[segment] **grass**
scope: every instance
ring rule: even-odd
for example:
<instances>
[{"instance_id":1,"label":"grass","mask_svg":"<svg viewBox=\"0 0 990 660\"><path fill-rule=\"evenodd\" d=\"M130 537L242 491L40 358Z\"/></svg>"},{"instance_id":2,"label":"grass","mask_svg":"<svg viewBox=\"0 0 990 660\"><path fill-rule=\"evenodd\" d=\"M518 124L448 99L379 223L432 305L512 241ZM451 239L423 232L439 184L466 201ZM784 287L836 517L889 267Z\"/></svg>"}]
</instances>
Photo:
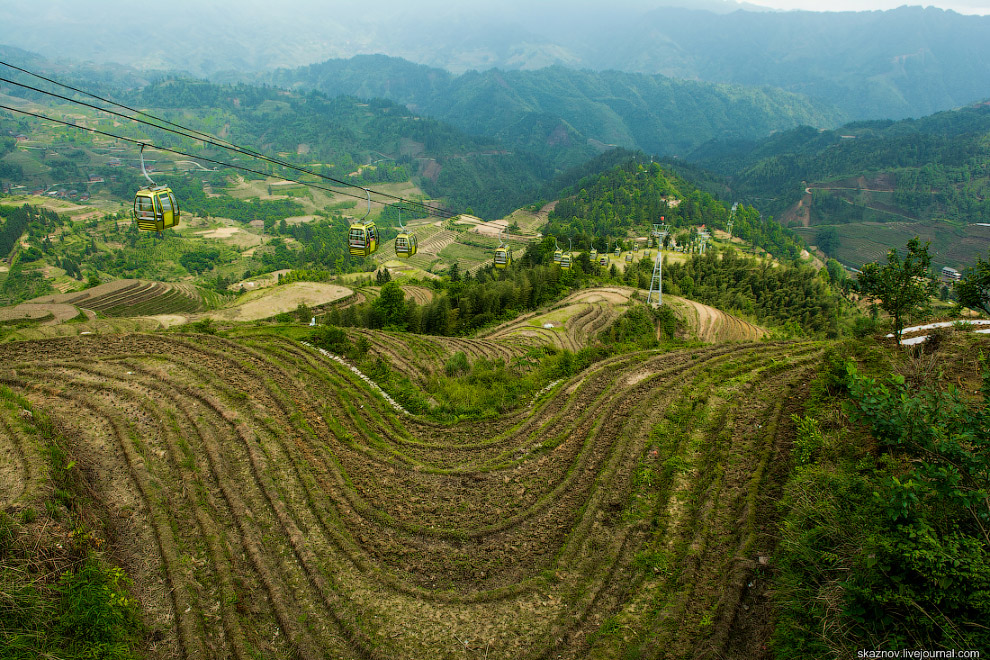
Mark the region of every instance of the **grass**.
<instances>
[{"instance_id":1,"label":"grass","mask_svg":"<svg viewBox=\"0 0 990 660\"><path fill-rule=\"evenodd\" d=\"M23 430L44 445L53 488L51 497L45 501L46 518L43 522L35 509L28 507L23 510L19 521L0 511L0 660L23 660L52 657L68 660L99 658L107 660L128 660L138 657L134 651L143 633L139 607L128 593L129 580L121 568L110 565L104 557L105 542L101 533L89 527L85 510L90 507L76 462L69 455L65 441L49 418L6 387L0 387L0 402L6 411L22 411L30 414L20 416ZM71 530L66 542L53 532L45 535L53 517Z\"/></svg>"}]
</instances>

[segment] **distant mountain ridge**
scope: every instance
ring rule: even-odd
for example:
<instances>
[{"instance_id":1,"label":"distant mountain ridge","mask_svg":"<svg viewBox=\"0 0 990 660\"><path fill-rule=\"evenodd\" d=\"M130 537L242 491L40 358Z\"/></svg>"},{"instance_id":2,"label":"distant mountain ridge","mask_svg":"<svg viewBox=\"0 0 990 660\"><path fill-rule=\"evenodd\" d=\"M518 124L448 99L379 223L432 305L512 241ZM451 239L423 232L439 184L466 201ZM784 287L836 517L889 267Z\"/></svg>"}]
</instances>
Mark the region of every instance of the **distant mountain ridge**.
<instances>
[{"instance_id":1,"label":"distant mountain ridge","mask_svg":"<svg viewBox=\"0 0 990 660\"><path fill-rule=\"evenodd\" d=\"M597 151L616 146L669 155L687 152L714 138L756 139L803 124L825 127L838 125L844 116L832 106L769 87L759 88L679 80L664 76L618 72L577 71L559 66L533 71L472 71L459 75L385 56L359 56L346 60L333 60L293 70L280 70L253 80L290 88L315 89L331 96L343 94L367 98L384 98L402 104L419 113L445 121L471 134L496 137L515 147L544 143L542 150L559 151L558 164L574 165Z\"/></svg>"},{"instance_id":2,"label":"distant mountain ridge","mask_svg":"<svg viewBox=\"0 0 990 660\"><path fill-rule=\"evenodd\" d=\"M962 269L972 264L977 256L986 256L990 240L990 101L940 113L914 120L855 122L836 129L822 131L808 127L796 128L757 142L711 143L687 156L694 164L727 177L726 198L759 205L760 211L795 229L805 240L852 267L881 257L891 247L901 247L913 235L932 242L934 262Z\"/></svg>"},{"instance_id":3,"label":"distant mountain ridge","mask_svg":"<svg viewBox=\"0 0 990 660\"><path fill-rule=\"evenodd\" d=\"M101 11L81 12L71 0L48 0L44 3L10 0L0 4L0 41L58 58L122 63L145 69L171 69L212 77L226 71L239 73L295 67L329 59L381 53L457 73L473 70L534 70L559 65L575 69L668 75L675 78L747 85L771 85L837 106L850 119L918 117L983 99L990 86L990 17L966 16L935 8L907 7L873 12L733 11L730 3L705 3L690 9L615 1L607 5L591 2L473 2L455 6L427 0L402 4L381 0L373 13L358 5L297 1L287 6L273 6L260 0L220 1L175 0L151 21L123 0L100 0Z\"/></svg>"}]
</instances>

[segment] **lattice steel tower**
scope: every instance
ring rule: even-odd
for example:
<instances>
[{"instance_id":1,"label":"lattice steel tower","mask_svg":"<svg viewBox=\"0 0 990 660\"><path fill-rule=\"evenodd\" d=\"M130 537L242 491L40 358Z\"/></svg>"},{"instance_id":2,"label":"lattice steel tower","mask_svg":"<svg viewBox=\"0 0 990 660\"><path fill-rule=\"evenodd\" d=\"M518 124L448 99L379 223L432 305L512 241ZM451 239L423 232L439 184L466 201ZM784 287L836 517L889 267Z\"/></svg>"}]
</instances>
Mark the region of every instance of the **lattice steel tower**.
<instances>
[{"instance_id":1,"label":"lattice steel tower","mask_svg":"<svg viewBox=\"0 0 990 660\"><path fill-rule=\"evenodd\" d=\"M648 296L647 303L658 306L662 305L662 250L663 242L669 234L669 225L663 223L653 225L652 235L656 240L658 248ZM654 302L654 292L657 296Z\"/></svg>"}]
</instances>

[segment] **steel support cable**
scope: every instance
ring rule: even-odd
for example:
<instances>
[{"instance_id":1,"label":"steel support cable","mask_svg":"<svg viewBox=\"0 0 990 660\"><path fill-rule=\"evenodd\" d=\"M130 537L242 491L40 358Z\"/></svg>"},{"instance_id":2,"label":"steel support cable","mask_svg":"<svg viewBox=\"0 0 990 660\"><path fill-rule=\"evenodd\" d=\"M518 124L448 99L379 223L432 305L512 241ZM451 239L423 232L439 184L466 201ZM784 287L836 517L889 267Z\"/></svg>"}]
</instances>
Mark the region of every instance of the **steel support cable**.
<instances>
[{"instance_id":1,"label":"steel support cable","mask_svg":"<svg viewBox=\"0 0 990 660\"><path fill-rule=\"evenodd\" d=\"M124 109L187 132L201 137L196 139L207 138L234 146L233 143L200 131L186 127L157 116L112 100L44 76L0 60L0 64L7 67L72 91ZM247 151L263 156L264 155L246 148ZM19 85L24 85L5 79L1 79ZM97 108L103 111L110 112L112 111L102 108ZM68 98L72 103L78 100ZM41 90L36 90L49 94L54 94ZM130 120L134 117L124 116Z\"/></svg>"},{"instance_id":2,"label":"steel support cable","mask_svg":"<svg viewBox=\"0 0 990 660\"><path fill-rule=\"evenodd\" d=\"M40 114L0 104L0 109L14 112L74 128L95 134L120 140L137 145L146 145L167 153L171 153L226 167L256 174L268 177L268 173L243 166L202 156L194 155L176 149L158 146L145 140L123 136L57 119ZM283 177L288 181L328 192L355 198L363 201L367 197L287 177ZM437 209L437 217L453 218L459 215ZM357 187L360 189L370 193L379 194L378 192L365 188ZM415 201L406 203L416 205ZM351 183L349 187L356 187Z\"/></svg>"},{"instance_id":3,"label":"steel support cable","mask_svg":"<svg viewBox=\"0 0 990 660\"><path fill-rule=\"evenodd\" d=\"M290 162L272 158L258 152L192 129L188 128L129 107L52 80L0 61L4 65L100 100L126 109L181 129L177 130L105 108L0 76L0 81L102 112L147 126L192 139L201 141L212 146L232 151L306 174L347 187L363 190L370 190L365 187L301 167ZM380 197L397 201L408 206L419 207L431 214L440 217L452 217L456 215L425 203L411 200L387 193L371 190ZM208 159L188 154L181 154L194 158ZM301 185L310 185L300 181Z\"/></svg>"}]
</instances>

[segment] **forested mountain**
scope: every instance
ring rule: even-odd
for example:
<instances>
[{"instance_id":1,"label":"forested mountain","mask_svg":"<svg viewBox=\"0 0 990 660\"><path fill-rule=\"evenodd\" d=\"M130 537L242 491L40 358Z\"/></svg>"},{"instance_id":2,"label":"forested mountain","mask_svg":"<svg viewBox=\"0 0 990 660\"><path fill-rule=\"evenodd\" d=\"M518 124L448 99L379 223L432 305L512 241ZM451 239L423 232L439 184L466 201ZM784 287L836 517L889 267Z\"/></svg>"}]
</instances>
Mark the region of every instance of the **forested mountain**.
<instances>
[{"instance_id":1,"label":"forested mountain","mask_svg":"<svg viewBox=\"0 0 990 660\"><path fill-rule=\"evenodd\" d=\"M608 71L577 71L559 66L533 71L473 71L458 75L384 56L360 56L345 60L332 60L295 70L282 70L259 79L281 86L317 89L330 95L345 94L366 98L383 97L450 123L472 134L497 136L510 145L549 151L556 162L564 160L574 165L596 149L618 145L658 154L682 154L713 138L755 139L799 125L833 126L843 117L830 103L811 101L804 96L766 87L760 88L679 80L664 76Z\"/></svg>"},{"instance_id":2,"label":"forested mountain","mask_svg":"<svg viewBox=\"0 0 990 660\"><path fill-rule=\"evenodd\" d=\"M730 216L730 210L709 193L704 192L657 163L649 163L640 155L630 157L605 171L587 176L559 192L560 200L550 215L546 233L573 240L574 249L587 249L593 246L600 250L607 249L606 239L622 239L634 228L642 236L663 218L675 235L688 234L703 225L711 229L726 229ZM764 217L754 208L740 205L735 213L733 235L762 248L783 259L794 259L801 251L800 240L778 223Z\"/></svg>"},{"instance_id":3,"label":"forested mountain","mask_svg":"<svg viewBox=\"0 0 990 660\"><path fill-rule=\"evenodd\" d=\"M990 81L990 17L966 16L942 9L904 6L890 11L839 12L737 12L722 14L669 7L657 9L607 30L598 28L583 35L588 60L596 67L666 74L674 77L751 85L770 85L834 104L851 118L898 118L920 116L970 103L986 96Z\"/></svg>"},{"instance_id":4,"label":"forested mountain","mask_svg":"<svg viewBox=\"0 0 990 660\"><path fill-rule=\"evenodd\" d=\"M933 242L938 264L958 267L967 265L990 246L990 229L979 225L990 220L990 104L984 103L915 120L859 122L824 131L804 126L757 142L719 142L706 145L689 156L693 162L727 177L734 198L757 204L762 210L795 227L813 243L818 241L827 253L855 266L917 234Z\"/></svg>"},{"instance_id":5,"label":"forested mountain","mask_svg":"<svg viewBox=\"0 0 990 660\"><path fill-rule=\"evenodd\" d=\"M404 107L382 99L367 102L349 97L328 98L318 93L300 94L256 86L241 85L229 86L191 80L166 80L130 91L115 89L113 96L127 104L152 110L175 122L287 160L341 180L367 186L414 179L429 196L445 200L453 209L469 209L486 218L498 217L531 201L558 171L549 160L520 149L508 150L499 140L470 136L437 120L421 118ZM155 144L197 150L203 148L191 139L155 132ZM47 160L47 168L64 164L63 180L77 180L85 175L78 165L57 156ZM255 167L269 167L233 154L205 151L224 162L237 162ZM10 86L0 86L0 91L47 104L45 97ZM28 120L9 115L9 121L0 120L5 131L20 132ZM130 137L145 137L146 130L136 126L117 126L111 130ZM0 160L4 179L18 181L19 169ZM298 178L299 172L276 169L271 172Z\"/></svg>"},{"instance_id":6,"label":"forested mountain","mask_svg":"<svg viewBox=\"0 0 990 660\"><path fill-rule=\"evenodd\" d=\"M800 93L837 107L850 119L917 117L969 103L985 96L990 80L990 17L966 16L936 8L902 7L888 11L836 12L773 12L738 3L678 3L692 8L667 7L678 2L561 2L481 1L456 5L426 0L412 4L381 0L373 13L358 5L296 1L290 6L251 2L177 0L152 22L121 0L103 0L100 12L84 13L70 0L49 0L40 19L34 2L11 0L0 5L0 41L56 57L128 64L144 69L173 69L201 75L298 67L329 59L381 53L456 73L474 70L535 70L557 65L580 69L658 74L684 79L755 86L767 85Z\"/></svg>"}]
</instances>

